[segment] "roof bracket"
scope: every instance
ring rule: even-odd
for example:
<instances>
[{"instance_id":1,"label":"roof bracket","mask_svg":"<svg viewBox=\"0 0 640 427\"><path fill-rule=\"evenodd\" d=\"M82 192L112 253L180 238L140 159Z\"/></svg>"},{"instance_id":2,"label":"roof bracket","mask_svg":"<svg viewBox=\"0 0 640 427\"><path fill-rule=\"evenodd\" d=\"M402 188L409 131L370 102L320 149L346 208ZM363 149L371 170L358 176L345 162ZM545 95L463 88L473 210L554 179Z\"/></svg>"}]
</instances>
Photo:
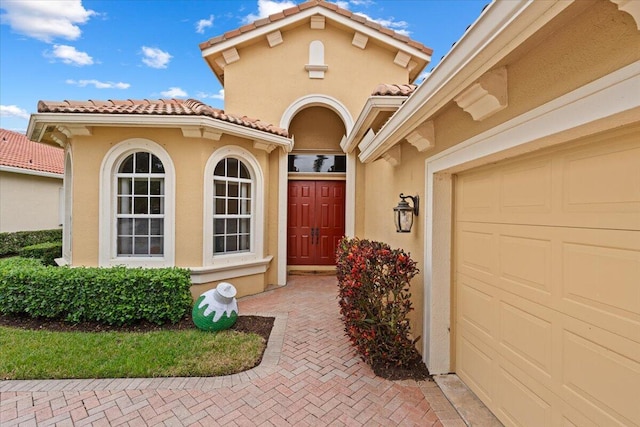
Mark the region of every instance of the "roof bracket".
<instances>
[{"instance_id":1,"label":"roof bracket","mask_svg":"<svg viewBox=\"0 0 640 427\"><path fill-rule=\"evenodd\" d=\"M507 107L508 103L507 84L507 70L505 66L486 73L476 82L469 87L454 99L458 106L471 115L475 121L480 121Z\"/></svg>"},{"instance_id":2,"label":"roof bracket","mask_svg":"<svg viewBox=\"0 0 640 427\"><path fill-rule=\"evenodd\" d=\"M412 145L417 148L419 152L424 152L434 148L435 146L435 135L434 124L432 120L425 122L413 131L407 135L405 139Z\"/></svg>"}]
</instances>

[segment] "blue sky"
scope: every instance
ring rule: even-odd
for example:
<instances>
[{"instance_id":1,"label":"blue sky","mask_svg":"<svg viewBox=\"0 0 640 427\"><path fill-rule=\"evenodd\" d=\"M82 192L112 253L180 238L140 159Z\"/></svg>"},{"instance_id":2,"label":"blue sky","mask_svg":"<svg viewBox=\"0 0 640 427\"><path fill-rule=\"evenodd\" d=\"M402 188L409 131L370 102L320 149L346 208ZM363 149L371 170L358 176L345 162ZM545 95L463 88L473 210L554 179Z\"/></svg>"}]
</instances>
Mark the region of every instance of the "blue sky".
<instances>
[{"instance_id":1,"label":"blue sky","mask_svg":"<svg viewBox=\"0 0 640 427\"><path fill-rule=\"evenodd\" d=\"M29 114L36 112L38 100L49 100L196 98L219 109L224 107L222 87L202 58L198 45L210 38L303 1L259 0L0 0L0 128L23 132L27 129ZM341 6L421 42L434 49L433 59L425 71L431 70L476 19L489 0L345 0L335 2Z\"/></svg>"}]
</instances>

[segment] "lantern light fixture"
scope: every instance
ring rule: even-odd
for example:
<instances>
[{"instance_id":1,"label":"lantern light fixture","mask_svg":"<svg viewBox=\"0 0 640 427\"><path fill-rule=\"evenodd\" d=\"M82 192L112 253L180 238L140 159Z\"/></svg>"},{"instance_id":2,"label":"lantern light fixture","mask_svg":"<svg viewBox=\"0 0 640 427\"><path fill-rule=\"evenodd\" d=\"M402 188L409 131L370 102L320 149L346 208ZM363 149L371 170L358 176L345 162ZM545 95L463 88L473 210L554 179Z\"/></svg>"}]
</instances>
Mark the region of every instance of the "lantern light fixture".
<instances>
[{"instance_id":1,"label":"lantern light fixture","mask_svg":"<svg viewBox=\"0 0 640 427\"><path fill-rule=\"evenodd\" d=\"M411 231L414 216L418 217L419 211L419 196L410 196L400 193L399 197L401 199L396 207L394 207L394 220L396 228L396 232L401 233L407 233ZM413 205L412 207L406 199L411 199Z\"/></svg>"}]
</instances>

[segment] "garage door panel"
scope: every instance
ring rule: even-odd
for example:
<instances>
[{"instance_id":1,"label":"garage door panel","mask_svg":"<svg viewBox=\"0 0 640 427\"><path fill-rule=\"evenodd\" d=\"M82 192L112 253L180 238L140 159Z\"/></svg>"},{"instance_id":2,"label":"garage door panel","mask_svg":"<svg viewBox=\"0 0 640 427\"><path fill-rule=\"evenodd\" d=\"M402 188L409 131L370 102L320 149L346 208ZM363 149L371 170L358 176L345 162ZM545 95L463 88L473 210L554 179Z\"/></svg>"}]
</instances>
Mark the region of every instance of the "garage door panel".
<instances>
[{"instance_id":1,"label":"garage door panel","mask_svg":"<svg viewBox=\"0 0 640 427\"><path fill-rule=\"evenodd\" d=\"M640 213L640 157L640 147L627 143L614 144L597 146L566 155L563 159L564 180L564 191L563 206L567 212L611 213L617 214L627 212Z\"/></svg>"},{"instance_id":2,"label":"garage door panel","mask_svg":"<svg viewBox=\"0 0 640 427\"><path fill-rule=\"evenodd\" d=\"M495 360L496 356L495 350L473 335L466 332L461 331L459 342L456 348L456 358L459 362L460 369L457 370L458 376L473 389L477 396L490 406L494 399L496 382L494 380L495 376L496 364Z\"/></svg>"},{"instance_id":3,"label":"garage door panel","mask_svg":"<svg viewBox=\"0 0 640 427\"><path fill-rule=\"evenodd\" d=\"M497 250L496 237L491 227L473 224L469 224L462 228L459 234L460 250L459 258L461 268L465 269L470 274L476 273L481 277L493 277L497 272Z\"/></svg>"},{"instance_id":4,"label":"garage door panel","mask_svg":"<svg viewBox=\"0 0 640 427\"><path fill-rule=\"evenodd\" d=\"M482 172L478 173L473 173L466 176L457 184L457 194L459 198L459 214L463 217L469 216L471 219L478 216L482 217L491 218L497 214L497 189L494 184L495 178L493 172Z\"/></svg>"},{"instance_id":5,"label":"garage door panel","mask_svg":"<svg viewBox=\"0 0 640 427\"><path fill-rule=\"evenodd\" d=\"M562 266L562 274L559 286L561 290L561 298L556 305L557 309L573 317L582 319L594 325L627 337L640 343L640 233L609 230L581 230L563 230L558 239L562 241L560 261Z\"/></svg>"},{"instance_id":6,"label":"garage door panel","mask_svg":"<svg viewBox=\"0 0 640 427\"><path fill-rule=\"evenodd\" d=\"M552 205L552 163L550 159L544 159L546 160L529 163L518 163L514 167L508 168L501 172L499 183L500 186L499 197L500 204L499 209L500 214L509 213L518 213L522 212L531 213L551 213Z\"/></svg>"},{"instance_id":7,"label":"garage door panel","mask_svg":"<svg viewBox=\"0 0 640 427\"><path fill-rule=\"evenodd\" d=\"M553 338L553 324L551 318L553 316L552 311L521 300L516 303L514 297L510 303L502 301L499 306L499 322L500 328L499 339L502 353L510 353L505 355L510 360L517 359L521 367L535 375L544 377L547 383L551 382L552 370Z\"/></svg>"},{"instance_id":8,"label":"garage door panel","mask_svg":"<svg viewBox=\"0 0 640 427\"><path fill-rule=\"evenodd\" d=\"M551 426L553 415L552 403L556 398L549 390L541 386L534 380L507 363L500 366L498 373L498 397L499 407L498 412L502 414L504 419L508 420L513 425L528 426Z\"/></svg>"},{"instance_id":9,"label":"garage door panel","mask_svg":"<svg viewBox=\"0 0 640 427\"><path fill-rule=\"evenodd\" d=\"M551 270L552 250L552 243L550 239L539 238L539 234L531 236L500 234L499 242L500 277L506 282L506 286L514 286L523 288L522 291L549 297L552 289L552 274Z\"/></svg>"},{"instance_id":10,"label":"garage door panel","mask_svg":"<svg viewBox=\"0 0 640 427\"><path fill-rule=\"evenodd\" d=\"M618 336L574 322L570 322L563 334L563 361L562 391L564 399L596 415L605 416L610 422L605 424L640 425L640 407L637 400L640 395L640 345Z\"/></svg>"},{"instance_id":11,"label":"garage door panel","mask_svg":"<svg viewBox=\"0 0 640 427\"><path fill-rule=\"evenodd\" d=\"M460 327L478 335L483 339L488 340L495 340L497 336L497 300L494 295L497 290L492 286L467 276L461 275L459 281L458 303L460 308L464 313L459 319Z\"/></svg>"}]
</instances>

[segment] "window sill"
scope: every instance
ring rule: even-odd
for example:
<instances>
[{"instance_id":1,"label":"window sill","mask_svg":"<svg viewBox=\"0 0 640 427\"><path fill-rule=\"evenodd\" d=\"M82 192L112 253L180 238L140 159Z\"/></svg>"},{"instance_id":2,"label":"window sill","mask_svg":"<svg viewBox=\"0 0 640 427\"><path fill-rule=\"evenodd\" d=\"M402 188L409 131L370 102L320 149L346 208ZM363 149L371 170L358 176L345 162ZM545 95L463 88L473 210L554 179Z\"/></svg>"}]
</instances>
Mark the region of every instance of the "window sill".
<instances>
[{"instance_id":1,"label":"window sill","mask_svg":"<svg viewBox=\"0 0 640 427\"><path fill-rule=\"evenodd\" d=\"M254 259L246 261L239 261L235 263L226 263L222 265L215 265L203 267L194 267L190 268L191 274L191 280L193 284L200 284L212 282L220 280L227 280L232 278L264 273L268 268L273 257L269 256L261 259Z\"/></svg>"},{"instance_id":2,"label":"window sill","mask_svg":"<svg viewBox=\"0 0 640 427\"><path fill-rule=\"evenodd\" d=\"M174 262L164 257L144 258L146 257L134 258L127 258L123 257L121 258L114 258L110 259L106 262L101 264L102 267L111 267L122 266L134 268L142 267L143 268L157 268L174 267Z\"/></svg>"}]
</instances>

